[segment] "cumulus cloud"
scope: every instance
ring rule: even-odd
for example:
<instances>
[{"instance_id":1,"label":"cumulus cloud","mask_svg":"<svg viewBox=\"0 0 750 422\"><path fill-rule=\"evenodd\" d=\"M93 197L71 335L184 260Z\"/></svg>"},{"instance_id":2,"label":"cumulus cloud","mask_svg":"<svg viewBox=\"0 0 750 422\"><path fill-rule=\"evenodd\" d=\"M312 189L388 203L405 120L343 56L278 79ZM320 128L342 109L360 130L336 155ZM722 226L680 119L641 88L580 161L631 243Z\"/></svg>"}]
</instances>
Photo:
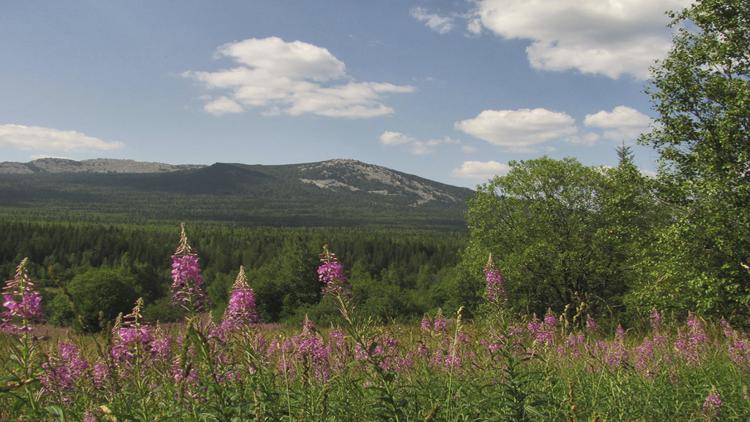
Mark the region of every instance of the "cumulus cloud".
<instances>
[{"instance_id":1,"label":"cumulus cloud","mask_svg":"<svg viewBox=\"0 0 750 422\"><path fill-rule=\"evenodd\" d=\"M478 180L487 180L492 178L497 175L506 175L511 168L506 164L495 161L488 161L484 162L480 161L464 161L460 167L453 170L451 174L455 177Z\"/></svg>"},{"instance_id":2,"label":"cumulus cloud","mask_svg":"<svg viewBox=\"0 0 750 422\"><path fill-rule=\"evenodd\" d=\"M492 144L500 146L512 151L529 151L534 150L534 146L554 140L571 138L577 134L574 118L565 113L552 111L541 108L533 109L501 110L484 110L474 118L456 122L454 125L456 129Z\"/></svg>"},{"instance_id":3,"label":"cumulus cloud","mask_svg":"<svg viewBox=\"0 0 750 422\"><path fill-rule=\"evenodd\" d=\"M421 7L417 7L412 9L410 13L413 18L424 24L430 29L440 34L445 34L451 31L454 27L454 21L452 17L437 15L439 14L430 13L425 9Z\"/></svg>"},{"instance_id":4,"label":"cumulus cloud","mask_svg":"<svg viewBox=\"0 0 750 422\"><path fill-rule=\"evenodd\" d=\"M596 113L586 115L584 121L585 126L602 130L602 136L606 139L617 141L629 141L635 139L642 133L649 129L652 122L650 117L632 108L625 106L617 106L611 111L600 111Z\"/></svg>"},{"instance_id":5,"label":"cumulus cloud","mask_svg":"<svg viewBox=\"0 0 750 422\"><path fill-rule=\"evenodd\" d=\"M380 142L384 145L391 146L404 145L408 146L409 152L415 155L426 155L434 152L436 148L442 145L461 145L460 141L447 137L439 139L420 140L399 132L389 131L385 131L380 136Z\"/></svg>"},{"instance_id":6,"label":"cumulus cloud","mask_svg":"<svg viewBox=\"0 0 750 422\"><path fill-rule=\"evenodd\" d=\"M287 42L277 37L270 37L261 39L253 38L223 45L216 50L216 58L227 58L233 62L234 67L213 71L186 71L183 76L199 81L208 89L221 91L224 95L207 103L203 109L212 114L237 113L249 108L261 108L265 114L286 114L295 116L305 114L342 118L366 118L393 114L393 109L384 103L384 97L389 94L414 92L414 86L377 82L356 82L347 74L345 64L324 48L300 41Z\"/></svg>"},{"instance_id":7,"label":"cumulus cloud","mask_svg":"<svg viewBox=\"0 0 750 422\"><path fill-rule=\"evenodd\" d=\"M227 97L223 96L204 104L204 110L211 114L217 115L233 113L241 113L243 110L242 106L235 101Z\"/></svg>"},{"instance_id":8,"label":"cumulus cloud","mask_svg":"<svg viewBox=\"0 0 750 422\"><path fill-rule=\"evenodd\" d=\"M469 32L479 33L480 26L506 39L522 39L532 41L525 51L533 68L553 71L576 70L588 74L600 74L615 78L628 74L640 79L647 79L649 66L657 59L664 57L671 45L671 34L665 26L669 21L664 11L671 10L680 10L690 4L690 0L620 0L616 1L586 0L476 0L475 7L469 20Z\"/></svg>"},{"instance_id":9,"label":"cumulus cloud","mask_svg":"<svg viewBox=\"0 0 750 422\"><path fill-rule=\"evenodd\" d=\"M1 124L0 129L0 144L22 150L70 151L81 150L114 150L122 147L123 143L107 141L72 130L61 130L43 127L12 124Z\"/></svg>"}]
</instances>

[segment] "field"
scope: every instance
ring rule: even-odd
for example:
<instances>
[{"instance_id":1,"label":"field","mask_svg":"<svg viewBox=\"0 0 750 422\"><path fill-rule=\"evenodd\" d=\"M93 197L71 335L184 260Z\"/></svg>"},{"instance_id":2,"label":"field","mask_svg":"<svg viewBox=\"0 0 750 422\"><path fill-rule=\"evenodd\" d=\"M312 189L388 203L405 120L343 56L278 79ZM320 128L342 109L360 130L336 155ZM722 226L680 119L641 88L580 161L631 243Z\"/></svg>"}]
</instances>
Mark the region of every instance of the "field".
<instances>
[{"instance_id":1,"label":"field","mask_svg":"<svg viewBox=\"0 0 750 422\"><path fill-rule=\"evenodd\" d=\"M583 307L559 316L549 312L541 318L516 315L508 310L504 280L490 260L486 268L486 300L471 323L464 320L461 307L454 315L426 314L418 325L379 325L360 313L351 299L351 286L337 257L325 248L317 273L324 301L337 308L340 316L328 326L318 326L306 317L300 328L259 323L254 293L242 268L237 275L226 311L216 323L200 310L205 297L198 259L183 236L172 263L174 305L182 307L187 315L182 323L163 325L144 320L140 298L128 315L118 317L113 326L96 335L75 335L30 323L41 314L40 297L22 261L15 278L6 284L1 376L0 419L7 420L331 420L746 420L750 415L750 395L746 381L750 372L750 340L723 320L713 324L691 314L684 324L668 321L656 309L651 313L648 330L602 329Z\"/></svg>"}]
</instances>

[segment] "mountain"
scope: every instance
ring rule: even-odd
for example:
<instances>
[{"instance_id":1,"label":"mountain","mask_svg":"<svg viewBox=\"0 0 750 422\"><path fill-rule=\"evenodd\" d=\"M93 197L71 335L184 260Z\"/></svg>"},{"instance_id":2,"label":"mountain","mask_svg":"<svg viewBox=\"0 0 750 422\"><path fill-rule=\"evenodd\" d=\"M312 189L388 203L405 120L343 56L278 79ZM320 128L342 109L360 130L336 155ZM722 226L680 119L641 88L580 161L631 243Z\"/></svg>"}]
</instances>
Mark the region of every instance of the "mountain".
<instances>
[{"instance_id":1,"label":"mountain","mask_svg":"<svg viewBox=\"0 0 750 422\"><path fill-rule=\"evenodd\" d=\"M200 165L175 165L152 162L140 162L132 160L112 159L95 159L79 161L56 158L42 158L27 163L5 162L0 163L0 174L24 174L47 173L151 173L168 172L205 167Z\"/></svg>"},{"instance_id":2,"label":"mountain","mask_svg":"<svg viewBox=\"0 0 750 422\"><path fill-rule=\"evenodd\" d=\"M105 159L79 161L46 158L26 163L0 162L0 213L22 215L32 214L55 219L94 218L112 221L175 220L204 220L229 221L244 224L287 226L370 225L453 228L463 228L466 202L474 193L469 189L452 186L356 160L338 159L320 162L282 165L252 165L232 163L218 163L208 166L167 164Z\"/></svg>"}]
</instances>

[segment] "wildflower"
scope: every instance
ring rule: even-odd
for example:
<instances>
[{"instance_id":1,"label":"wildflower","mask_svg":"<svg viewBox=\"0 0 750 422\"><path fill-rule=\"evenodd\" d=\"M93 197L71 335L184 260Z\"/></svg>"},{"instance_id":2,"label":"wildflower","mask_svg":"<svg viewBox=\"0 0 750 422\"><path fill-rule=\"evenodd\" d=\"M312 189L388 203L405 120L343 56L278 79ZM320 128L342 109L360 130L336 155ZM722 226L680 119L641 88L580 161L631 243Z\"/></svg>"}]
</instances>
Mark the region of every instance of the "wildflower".
<instances>
[{"instance_id":1,"label":"wildflower","mask_svg":"<svg viewBox=\"0 0 750 422\"><path fill-rule=\"evenodd\" d=\"M422 319L420 323L420 327L421 331L425 332L429 332L432 328L432 324L428 317L425 314Z\"/></svg>"},{"instance_id":2,"label":"wildflower","mask_svg":"<svg viewBox=\"0 0 750 422\"><path fill-rule=\"evenodd\" d=\"M145 352L150 351L154 337L152 327L142 322L141 310L143 306L143 299L139 297L131 313L125 316L125 322L121 327L119 316L113 329L114 343L110 352L112 357L117 361L129 363L134 357L143 357Z\"/></svg>"},{"instance_id":3,"label":"wildflower","mask_svg":"<svg viewBox=\"0 0 750 422\"><path fill-rule=\"evenodd\" d=\"M245 273L244 266L241 266L238 274L232 288L228 305L223 317L219 332L225 333L258 322L258 315L256 309L256 305L254 291L249 287Z\"/></svg>"},{"instance_id":4,"label":"wildflower","mask_svg":"<svg viewBox=\"0 0 750 422\"><path fill-rule=\"evenodd\" d=\"M504 302L506 298L505 287L505 281L499 270L496 267L492 259L492 255L490 254L486 265L484 269L486 284L486 298L491 303L499 303Z\"/></svg>"},{"instance_id":5,"label":"wildflower","mask_svg":"<svg viewBox=\"0 0 750 422\"><path fill-rule=\"evenodd\" d=\"M689 313L686 324L687 330L680 330L674 342L674 347L679 355L681 355L688 363L695 364L699 363L708 339L701 321L694 314Z\"/></svg>"},{"instance_id":6,"label":"wildflower","mask_svg":"<svg viewBox=\"0 0 750 422\"><path fill-rule=\"evenodd\" d=\"M720 395L714 391L713 391L706 396L703 405L703 411L706 416L718 416L722 405L722 401Z\"/></svg>"},{"instance_id":7,"label":"wildflower","mask_svg":"<svg viewBox=\"0 0 750 422\"><path fill-rule=\"evenodd\" d=\"M189 244L183 223L181 227L180 242L175 253L172 257L172 278L173 282L171 288L173 296L172 298L174 303L179 305L191 312L201 310L205 307L206 297L203 288L203 282L198 256Z\"/></svg>"},{"instance_id":8,"label":"wildflower","mask_svg":"<svg viewBox=\"0 0 750 422\"><path fill-rule=\"evenodd\" d=\"M158 360L166 360L169 356L171 352L171 338L168 336L163 334L161 330L157 324L156 332L154 336L154 340L150 343L150 350L152 357Z\"/></svg>"},{"instance_id":9,"label":"wildflower","mask_svg":"<svg viewBox=\"0 0 750 422\"><path fill-rule=\"evenodd\" d=\"M327 380L330 376L329 356L330 352L329 348L325 346L320 336L315 329L315 324L305 315L302 332L291 339L291 346L296 346L296 353L305 365L309 365L313 369L316 376L319 380Z\"/></svg>"},{"instance_id":10,"label":"wildflower","mask_svg":"<svg viewBox=\"0 0 750 422\"><path fill-rule=\"evenodd\" d=\"M655 308L651 311L649 318L651 327L654 332L658 332L660 330L662 322L662 316L659 311Z\"/></svg>"},{"instance_id":11,"label":"wildflower","mask_svg":"<svg viewBox=\"0 0 750 422\"><path fill-rule=\"evenodd\" d=\"M18 266L14 278L5 282L5 286L2 292L3 296L2 305L6 310L0 313L0 331L13 332L26 332L31 330L30 323L43 320L43 313L41 305L42 299L41 294L34 289L34 285L28 273L28 258L24 258Z\"/></svg>"},{"instance_id":12,"label":"wildflower","mask_svg":"<svg viewBox=\"0 0 750 422\"><path fill-rule=\"evenodd\" d=\"M319 281L323 283L323 294L339 294L345 291L348 286L348 281L345 275L343 266L338 260L335 254L329 251L327 245L323 245L323 252L320 256L321 265L318 267L317 272Z\"/></svg>"},{"instance_id":13,"label":"wildflower","mask_svg":"<svg viewBox=\"0 0 750 422\"><path fill-rule=\"evenodd\" d=\"M589 315L587 315L586 324L585 322L587 331L591 333L595 333L598 329L598 325L596 321Z\"/></svg>"},{"instance_id":14,"label":"wildflower","mask_svg":"<svg viewBox=\"0 0 750 422\"><path fill-rule=\"evenodd\" d=\"M94 364L92 373L94 386L98 388L102 387L109 377L109 366L105 362L101 360L97 360Z\"/></svg>"},{"instance_id":15,"label":"wildflower","mask_svg":"<svg viewBox=\"0 0 750 422\"><path fill-rule=\"evenodd\" d=\"M447 320L443 317L442 312L443 311L439 310L433 321L433 329L434 331L439 333L443 333L447 331Z\"/></svg>"},{"instance_id":16,"label":"wildflower","mask_svg":"<svg viewBox=\"0 0 750 422\"><path fill-rule=\"evenodd\" d=\"M750 367L750 340L748 340L746 336L731 327L731 326L723 317L720 322L722 329L727 341L728 353L731 360L737 365L745 367Z\"/></svg>"},{"instance_id":17,"label":"wildflower","mask_svg":"<svg viewBox=\"0 0 750 422\"><path fill-rule=\"evenodd\" d=\"M43 372L39 382L44 386L45 390L52 392L61 392L72 388L78 380L84 376L88 367L88 362L83 358L81 353L77 346L72 343L66 342L62 342L58 344L58 351L57 356L51 356L49 361L42 364Z\"/></svg>"},{"instance_id":18,"label":"wildflower","mask_svg":"<svg viewBox=\"0 0 750 422\"><path fill-rule=\"evenodd\" d=\"M530 321L528 322L527 327L528 332L533 336L536 343L546 346L552 345L554 339L554 335L556 322L556 318L550 309L546 314L543 321L539 321L536 316Z\"/></svg>"}]
</instances>

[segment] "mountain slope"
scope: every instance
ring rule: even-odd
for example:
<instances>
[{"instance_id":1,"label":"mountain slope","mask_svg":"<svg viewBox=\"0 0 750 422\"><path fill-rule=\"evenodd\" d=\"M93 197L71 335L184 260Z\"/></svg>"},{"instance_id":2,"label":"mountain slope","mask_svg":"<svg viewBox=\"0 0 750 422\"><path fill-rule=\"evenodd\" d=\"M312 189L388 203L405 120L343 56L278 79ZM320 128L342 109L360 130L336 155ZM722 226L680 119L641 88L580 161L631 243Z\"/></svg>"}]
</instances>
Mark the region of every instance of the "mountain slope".
<instances>
[{"instance_id":1,"label":"mountain slope","mask_svg":"<svg viewBox=\"0 0 750 422\"><path fill-rule=\"evenodd\" d=\"M21 212L31 208L49 218L62 218L63 214L122 220L162 220L195 219L230 221L247 224L307 226L368 224L406 226L462 228L466 201L473 194L472 190L448 185L359 161L339 159L313 163L281 165L255 165L219 163L208 166L177 166L166 164L104 159L80 161L45 159L26 163L0 163L0 210Z\"/></svg>"}]
</instances>

